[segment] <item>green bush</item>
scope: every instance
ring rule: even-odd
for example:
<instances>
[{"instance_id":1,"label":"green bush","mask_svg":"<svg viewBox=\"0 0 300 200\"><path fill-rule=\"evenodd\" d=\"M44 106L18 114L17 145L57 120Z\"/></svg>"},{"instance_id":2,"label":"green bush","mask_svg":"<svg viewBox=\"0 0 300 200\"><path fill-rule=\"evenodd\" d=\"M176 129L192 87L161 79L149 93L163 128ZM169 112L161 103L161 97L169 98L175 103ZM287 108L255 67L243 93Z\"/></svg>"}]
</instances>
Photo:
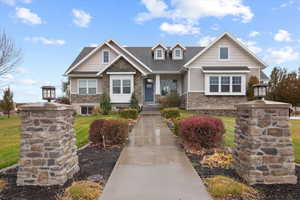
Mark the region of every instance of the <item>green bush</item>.
<instances>
[{"instance_id":1,"label":"green bush","mask_svg":"<svg viewBox=\"0 0 300 200\"><path fill-rule=\"evenodd\" d=\"M175 92L170 93L169 95L165 96L159 98L159 102L162 106L163 107L167 108L174 107L179 107L181 103L181 99L179 95Z\"/></svg>"},{"instance_id":2,"label":"green bush","mask_svg":"<svg viewBox=\"0 0 300 200\"><path fill-rule=\"evenodd\" d=\"M138 113L137 109L124 109L120 111L120 115L122 118L129 119L137 119L138 115Z\"/></svg>"},{"instance_id":3,"label":"green bush","mask_svg":"<svg viewBox=\"0 0 300 200\"><path fill-rule=\"evenodd\" d=\"M108 118L106 119L98 119L92 122L90 126L89 133L89 140L94 143L97 144L102 145L103 147L115 145L119 145L125 143L128 137L128 121L119 119Z\"/></svg>"},{"instance_id":4,"label":"green bush","mask_svg":"<svg viewBox=\"0 0 300 200\"><path fill-rule=\"evenodd\" d=\"M103 115L107 115L111 112L112 106L111 107L110 97L105 93L101 96L100 103L100 108L102 112Z\"/></svg>"},{"instance_id":5,"label":"green bush","mask_svg":"<svg viewBox=\"0 0 300 200\"><path fill-rule=\"evenodd\" d=\"M140 109L140 108L138 100L134 92L131 97L130 104L130 106L129 107L133 109L136 109L139 113Z\"/></svg>"},{"instance_id":6,"label":"green bush","mask_svg":"<svg viewBox=\"0 0 300 200\"><path fill-rule=\"evenodd\" d=\"M161 113L163 117L168 119L172 118L176 118L180 117L180 113L179 109L175 108L166 108L162 110Z\"/></svg>"}]
</instances>

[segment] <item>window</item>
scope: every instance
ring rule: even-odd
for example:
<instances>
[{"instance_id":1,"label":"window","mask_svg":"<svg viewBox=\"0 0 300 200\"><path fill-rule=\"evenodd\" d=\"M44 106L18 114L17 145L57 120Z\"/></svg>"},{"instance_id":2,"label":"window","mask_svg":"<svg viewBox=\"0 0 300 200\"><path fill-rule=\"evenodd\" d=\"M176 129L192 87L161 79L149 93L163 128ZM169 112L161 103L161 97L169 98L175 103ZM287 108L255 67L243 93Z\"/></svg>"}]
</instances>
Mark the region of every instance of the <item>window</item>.
<instances>
[{"instance_id":1,"label":"window","mask_svg":"<svg viewBox=\"0 0 300 200\"><path fill-rule=\"evenodd\" d=\"M121 94L121 80L113 80L113 94Z\"/></svg>"},{"instance_id":2,"label":"window","mask_svg":"<svg viewBox=\"0 0 300 200\"><path fill-rule=\"evenodd\" d=\"M230 77L228 76L222 76L221 79L221 92L230 92Z\"/></svg>"},{"instance_id":3,"label":"window","mask_svg":"<svg viewBox=\"0 0 300 200\"><path fill-rule=\"evenodd\" d=\"M131 92L131 81L129 80L123 80L123 94L130 94Z\"/></svg>"},{"instance_id":4,"label":"window","mask_svg":"<svg viewBox=\"0 0 300 200\"><path fill-rule=\"evenodd\" d=\"M182 55L183 57L182 53L182 49L180 48L175 48L173 51L173 59L182 59Z\"/></svg>"},{"instance_id":5,"label":"window","mask_svg":"<svg viewBox=\"0 0 300 200\"><path fill-rule=\"evenodd\" d=\"M82 95L92 94L96 94L97 86L97 80L93 79L88 79L86 80L79 80L79 94Z\"/></svg>"},{"instance_id":6,"label":"window","mask_svg":"<svg viewBox=\"0 0 300 200\"><path fill-rule=\"evenodd\" d=\"M88 115L92 114L92 112L94 108L94 106L81 106L81 114L84 115Z\"/></svg>"},{"instance_id":7,"label":"window","mask_svg":"<svg viewBox=\"0 0 300 200\"><path fill-rule=\"evenodd\" d=\"M103 62L103 64L108 64L110 62L109 59L109 51L105 50L103 52L103 56L102 54L103 58L102 56Z\"/></svg>"},{"instance_id":8,"label":"window","mask_svg":"<svg viewBox=\"0 0 300 200\"><path fill-rule=\"evenodd\" d=\"M218 92L219 90L219 77L217 76L211 76L209 81L210 87L209 91L212 92Z\"/></svg>"},{"instance_id":9,"label":"window","mask_svg":"<svg viewBox=\"0 0 300 200\"><path fill-rule=\"evenodd\" d=\"M164 50L161 48L159 48L155 50L155 59L159 60L163 60L164 58Z\"/></svg>"},{"instance_id":10,"label":"window","mask_svg":"<svg viewBox=\"0 0 300 200\"><path fill-rule=\"evenodd\" d=\"M177 94L177 80L161 80L160 84L161 86L161 95L164 96L165 96L171 93L176 92Z\"/></svg>"},{"instance_id":11,"label":"window","mask_svg":"<svg viewBox=\"0 0 300 200\"><path fill-rule=\"evenodd\" d=\"M228 60L229 58L229 48L227 47L220 47L220 51L219 56L220 60Z\"/></svg>"},{"instance_id":12,"label":"window","mask_svg":"<svg viewBox=\"0 0 300 200\"><path fill-rule=\"evenodd\" d=\"M241 77L239 76L233 76L232 79L232 92L237 93L241 92L242 87L241 84L242 84L241 81Z\"/></svg>"}]
</instances>

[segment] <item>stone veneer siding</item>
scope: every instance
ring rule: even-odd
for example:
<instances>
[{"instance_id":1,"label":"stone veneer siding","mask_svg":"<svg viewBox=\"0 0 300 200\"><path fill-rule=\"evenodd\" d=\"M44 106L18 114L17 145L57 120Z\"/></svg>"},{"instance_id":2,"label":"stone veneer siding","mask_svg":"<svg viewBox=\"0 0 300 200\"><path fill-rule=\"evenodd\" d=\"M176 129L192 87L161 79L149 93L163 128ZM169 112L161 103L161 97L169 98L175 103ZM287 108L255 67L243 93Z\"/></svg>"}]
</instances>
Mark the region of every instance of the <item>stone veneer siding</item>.
<instances>
[{"instance_id":1,"label":"stone veneer siding","mask_svg":"<svg viewBox=\"0 0 300 200\"><path fill-rule=\"evenodd\" d=\"M80 103L99 103L100 101L101 94L100 96L100 94L92 95L83 95L75 94L71 94L71 101L72 105L74 102L75 104Z\"/></svg>"},{"instance_id":2,"label":"stone veneer siding","mask_svg":"<svg viewBox=\"0 0 300 200\"><path fill-rule=\"evenodd\" d=\"M181 102L179 103L181 103L180 108L185 109L186 109L187 103L187 94L183 94L183 96L182 94L180 98Z\"/></svg>"},{"instance_id":3,"label":"stone veneer siding","mask_svg":"<svg viewBox=\"0 0 300 200\"><path fill-rule=\"evenodd\" d=\"M234 163L234 167L239 175L247 182L252 185L253 184L297 184L297 178L295 174L294 152L290 136L289 123L289 104L266 101L254 101L249 103L239 104L237 108L238 115L236 120L235 139L235 146L233 150Z\"/></svg>"},{"instance_id":4,"label":"stone veneer siding","mask_svg":"<svg viewBox=\"0 0 300 200\"><path fill-rule=\"evenodd\" d=\"M73 128L74 120L74 112L70 106L52 103L42 103L38 104L30 104L20 107L21 125L21 134L20 157L19 166L17 176L17 185L36 185L41 186L62 185L76 173L79 171L75 133Z\"/></svg>"}]
</instances>

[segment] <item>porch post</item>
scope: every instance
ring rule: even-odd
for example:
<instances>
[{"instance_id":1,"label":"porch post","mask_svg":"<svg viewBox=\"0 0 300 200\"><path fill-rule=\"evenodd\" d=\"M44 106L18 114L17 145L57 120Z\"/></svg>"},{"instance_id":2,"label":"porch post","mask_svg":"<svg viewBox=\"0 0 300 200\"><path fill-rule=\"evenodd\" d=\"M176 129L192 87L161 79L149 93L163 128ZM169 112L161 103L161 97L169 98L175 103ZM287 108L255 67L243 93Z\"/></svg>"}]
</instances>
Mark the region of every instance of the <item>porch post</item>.
<instances>
[{"instance_id":1,"label":"porch post","mask_svg":"<svg viewBox=\"0 0 300 200\"><path fill-rule=\"evenodd\" d=\"M160 74L156 74L155 81L155 103L158 103L159 102L159 98L161 94L160 81Z\"/></svg>"}]
</instances>

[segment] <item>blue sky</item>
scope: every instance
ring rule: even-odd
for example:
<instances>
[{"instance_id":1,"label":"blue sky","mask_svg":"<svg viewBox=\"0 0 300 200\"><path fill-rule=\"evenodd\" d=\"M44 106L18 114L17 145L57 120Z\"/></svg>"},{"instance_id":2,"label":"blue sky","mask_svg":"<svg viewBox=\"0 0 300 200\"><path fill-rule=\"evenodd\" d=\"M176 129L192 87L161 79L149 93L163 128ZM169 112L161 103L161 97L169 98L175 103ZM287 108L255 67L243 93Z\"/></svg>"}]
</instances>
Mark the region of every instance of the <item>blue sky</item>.
<instances>
[{"instance_id":1,"label":"blue sky","mask_svg":"<svg viewBox=\"0 0 300 200\"><path fill-rule=\"evenodd\" d=\"M84 46L93 46L107 39L114 39L123 45L134 46L153 45L159 42L169 45L179 42L185 45L206 45L217 36L226 31L231 33L242 41L259 56L267 62L270 66L265 70L268 74L274 66L282 66L295 71L300 65L300 31L299 27L300 15L300 0L294 0L165 0L112 0L108 1L100 0L0 0L0 29L4 29L15 41L18 47L23 49L23 61L17 68L15 73L9 74L0 80L0 88L9 85L14 90L15 101L20 102L41 101L41 86L47 84L55 85L60 96L61 81L65 79L62 75L73 60Z\"/></svg>"}]
</instances>

